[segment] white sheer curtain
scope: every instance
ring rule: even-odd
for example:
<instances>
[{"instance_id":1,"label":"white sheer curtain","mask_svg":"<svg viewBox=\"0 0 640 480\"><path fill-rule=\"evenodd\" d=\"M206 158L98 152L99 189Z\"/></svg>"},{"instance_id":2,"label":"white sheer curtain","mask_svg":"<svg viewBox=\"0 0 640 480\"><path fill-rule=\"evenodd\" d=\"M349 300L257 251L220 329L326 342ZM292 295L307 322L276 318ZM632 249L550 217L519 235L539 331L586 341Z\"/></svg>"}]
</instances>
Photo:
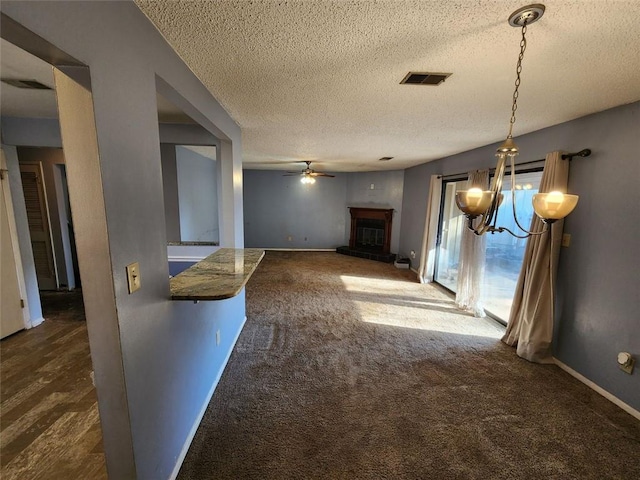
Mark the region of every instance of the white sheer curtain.
<instances>
[{"instance_id":1,"label":"white sheer curtain","mask_svg":"<svg viewBox=\"0 0 640 480\"><path fill-rule=\"evenodd\" d=\"M484 273L486 241L485 236L477 236L465 226L462 233L458 266L457 289L455 303L458 308L472 312L475 317L484 317L485 314L481 299L482 293L482 285ZM488 188L489 174L487 170L469 172L467 184L468 189L475 187L485 190Z\"/></svg>"},{"instance_id":2,"label":"white sheer curtain","mask_svg":"<svg viewBox=\"0 0 640 480\"><path fill-rule=\"evenodd\" d=\"M554 290L553 283L555 278L563 229L563 219L552 224L550 231L545 234L528 238L522 267L516 288L507 329L502 341L509 345L517 347L517 355L532 362L541 363L553 363L551 347L553 334L554 310ZM547 154L539 192L561 191L567 192L569 161L562 159L562 152L557 151ZM539 232L543 230L543 224L535 214L529 230Z\"/></svg>"},{"instance_id":3,"label":"white sheer curtain","mask_svg":"<svg viewBox=\"0 0 640 480\"><path fill-rule=\"evenodd\" d=\"M430 180L429 193L427 205L425 227L419 265L418 276L421 283L428 283L433 281L435 266L435 255L438 224L438 218L440 209L442 185L442 177L438 175L432 175Z\"/></svg>"}]
</instances>

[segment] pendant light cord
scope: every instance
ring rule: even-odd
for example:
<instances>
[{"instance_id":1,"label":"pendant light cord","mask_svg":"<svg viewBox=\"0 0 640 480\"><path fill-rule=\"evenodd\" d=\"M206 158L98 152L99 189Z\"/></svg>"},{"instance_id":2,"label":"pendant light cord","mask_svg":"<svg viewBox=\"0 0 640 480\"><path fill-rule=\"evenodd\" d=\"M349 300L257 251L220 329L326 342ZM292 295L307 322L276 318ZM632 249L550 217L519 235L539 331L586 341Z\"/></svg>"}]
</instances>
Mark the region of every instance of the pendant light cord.
<instances>
[{"instance_id":1,"label":"pendant light cord","mask_svg":"<svg viewBox=\"0 0 640 480\"><path fill-rule=\"evenodd\" d=\"M511 138L513 126L516 120L517 101L519 93L518 92L521 81L522 62L526 48L527 43L525 35L527 29L527 25L526 20L522 27L522 37L520 43L520 52L517 63L516 72L515 89L513 94L512 111L510 122L508 137L506 138Z\"/></svg>"}]
</instances>

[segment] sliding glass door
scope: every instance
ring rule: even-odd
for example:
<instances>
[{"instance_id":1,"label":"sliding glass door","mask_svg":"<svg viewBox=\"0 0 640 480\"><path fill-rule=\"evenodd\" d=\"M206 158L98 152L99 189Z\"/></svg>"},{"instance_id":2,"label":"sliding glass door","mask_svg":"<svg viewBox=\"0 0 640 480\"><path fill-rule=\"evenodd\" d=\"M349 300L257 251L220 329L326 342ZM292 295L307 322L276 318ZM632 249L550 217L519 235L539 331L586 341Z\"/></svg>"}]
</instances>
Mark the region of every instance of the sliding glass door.
<instances>
[{"instance_id":1,"label":"sliding glass door","mask_svg":"<svg viewBox=\"0 0 640 480\"><path fill-rule=\"evenodd\" d=\"M508 320L511 304L524 255L526 239L518 239L503 231L503 233L486 234L486 248L485 271L482 287L483 304L488 313L504 322ZM443 186L443 195L439 227L435 281L455 292L457 288L457 280L461 235L462 229L466 228L464 216L455 205L455 191L466 189L466 180L446 182ZM516 209L520 224L528 229L533 216L532 197L538 190L542 171L516 173ZM505 176L502 193L504 198L498 217L497 224L518 232L512 215L511 180L509 176Z\"/></svg>"},{"instance_id":2,"label":"sliding glass door","mask_svg":"<svg viewBox=\"0 0 640 480\"><path fill-rule=\"evenodd\" d=\"M456 292L458 268L462 230L465 226L465 218L461 211L457 208L455 200L455 194L457 190L462 190L466 189L467 180L454 182L447 182L443 184L443 196L441 204L441 211L439 225L437 245L437 259L435 273L435 280L442 285L454 292Z\"/></svg>"}]
</instances>

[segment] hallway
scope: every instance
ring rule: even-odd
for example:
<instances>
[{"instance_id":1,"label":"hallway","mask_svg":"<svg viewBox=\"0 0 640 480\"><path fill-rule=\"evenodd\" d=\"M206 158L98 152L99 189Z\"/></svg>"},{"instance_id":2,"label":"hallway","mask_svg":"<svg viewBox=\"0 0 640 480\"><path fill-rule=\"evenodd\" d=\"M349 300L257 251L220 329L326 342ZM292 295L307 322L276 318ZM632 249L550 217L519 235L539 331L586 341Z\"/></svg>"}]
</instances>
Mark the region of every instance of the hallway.
<instances>
[{"instance_id":1,"label":"hallway","mask_svg":"<svg viewBox=\"0 0 640 480\"><path fill-rule=\"evenodd\" d=\"M72 292L41 292L43 312L46 321L36 328L21 331L3 340L0 344L1 409L0 418L0 475L4 480L29 478L34 479L106 478L105 464L95 389L90 376L92 369L81 291L77 289Z\"/></svg>"}]
</instances>

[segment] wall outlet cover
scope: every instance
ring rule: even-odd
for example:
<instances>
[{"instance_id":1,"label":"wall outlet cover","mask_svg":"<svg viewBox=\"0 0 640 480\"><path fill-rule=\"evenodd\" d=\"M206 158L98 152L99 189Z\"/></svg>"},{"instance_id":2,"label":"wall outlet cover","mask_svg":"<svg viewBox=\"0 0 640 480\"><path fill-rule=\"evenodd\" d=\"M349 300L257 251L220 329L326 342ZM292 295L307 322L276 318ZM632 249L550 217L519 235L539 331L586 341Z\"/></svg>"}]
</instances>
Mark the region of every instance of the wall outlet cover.
<instances>
[{"instance_id":1,"label":"wall outlet cover","mask_svg":"<svg viewBox=\"0 0 640 480\"><path fill-rule=\"evenodd\" d=\"M141 284L139 264L137 261L126 266L127 277L129 294L133 293L141 288Z\"/></svg>"},{"instance_id":2,"label":"wall outlet cover","mask_svg":"<svg viewBox=\"0 0 640 480\"><path fill-rule=\"evenodd\" d=\"M619 352L617 361L618 359L619 368L628 374L632 374L634 368L635 362L635 358L626 352Z\"/></svg>"}]
</instances>

